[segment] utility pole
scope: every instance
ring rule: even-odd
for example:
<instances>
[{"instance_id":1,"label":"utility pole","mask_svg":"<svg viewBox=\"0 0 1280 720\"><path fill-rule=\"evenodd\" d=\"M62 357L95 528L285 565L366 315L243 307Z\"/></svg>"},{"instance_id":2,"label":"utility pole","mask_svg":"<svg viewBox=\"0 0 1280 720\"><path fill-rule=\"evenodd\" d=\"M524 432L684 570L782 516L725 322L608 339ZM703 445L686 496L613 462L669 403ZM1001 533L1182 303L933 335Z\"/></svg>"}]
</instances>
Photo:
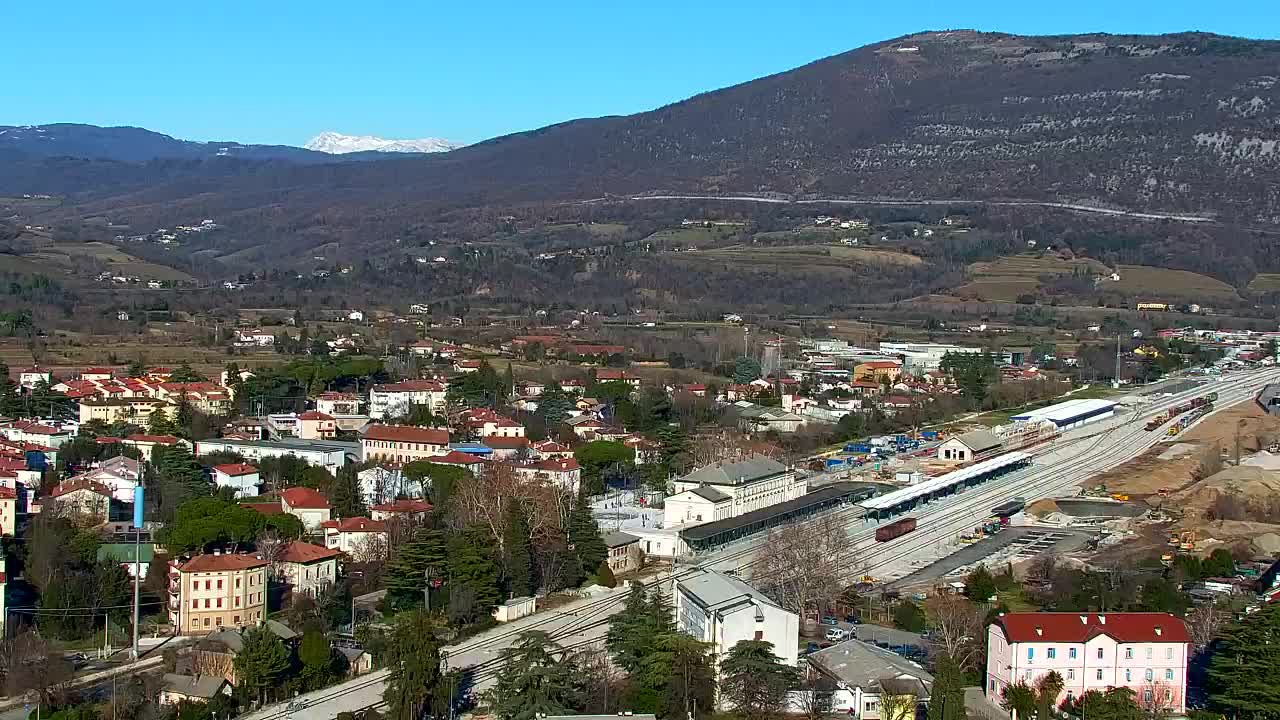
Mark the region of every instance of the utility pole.
<instances>
[{"instance_id":1,"label":"utility pole","mask_svg":"<svg viewBox=\"0 0 1280 720\"><path fill-rule=\"evenodd\" d=\"M1114 389L1119 389L1121 381L1121 366L1120 343L1120 334L1117 332L1116 338L1115 371L1113 386Z\"/></svg>"},{"instance_id":2,"label":"utility pole","mask_svg":"<svg viewBox=\"0 0 1280 720\"><path fill-rule=\"evenodd\" d=\"M425 576L424 593L424 605L427 612L429 615L431 609L430 602L430 585L431 571L430 567L427 567L424 572Z\"/></svg>"},{"instance_id":3,"label":"utility pole","mask_svg":"<svg viewBox=\"0 0 1280 720\"><path fill-rule=\"evenodd\" d=\"M143 525L144 503L144 488L140 477L138 483L134 490L133 522L135 537L134 571L133 625L131 659L136 662L139 658L140 590L141 581L140 560L140 536Z\"/></svg>"}]
</instances>

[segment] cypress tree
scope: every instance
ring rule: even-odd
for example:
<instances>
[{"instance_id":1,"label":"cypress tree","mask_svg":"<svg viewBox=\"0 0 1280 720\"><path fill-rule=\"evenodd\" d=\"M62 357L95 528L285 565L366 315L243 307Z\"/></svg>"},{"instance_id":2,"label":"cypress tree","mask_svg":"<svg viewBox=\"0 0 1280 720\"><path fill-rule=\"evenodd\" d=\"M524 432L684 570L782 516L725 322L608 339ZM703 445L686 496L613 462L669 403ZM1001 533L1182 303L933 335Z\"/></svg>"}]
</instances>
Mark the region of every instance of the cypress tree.
<instances>
[{"instance_id":1,"label":"cypress tree","mask_svg":"<svg viewBox=\"0 0 1280 720\"><path fill-rule=\"evenodd\" d=\"M510 503L507 512L508 517L504 533L506 591L511 595L521 597L531 595L534 588L534 568L528 523L523 510L515 503Z\"/></svg>"},{"instance_id":2,"label":"cypress tree","mask_svg":"<svg viewBox=\"0 0 1280 720\"><path fill-rule=\"evenodd\" d=\"M578 573L577 578L579 582L594 570L607 556L607 550L601 537L599 529L585 496L580 495L569 517L569 540L577 560L576 565Z\"/></svg>"}]
</instances>

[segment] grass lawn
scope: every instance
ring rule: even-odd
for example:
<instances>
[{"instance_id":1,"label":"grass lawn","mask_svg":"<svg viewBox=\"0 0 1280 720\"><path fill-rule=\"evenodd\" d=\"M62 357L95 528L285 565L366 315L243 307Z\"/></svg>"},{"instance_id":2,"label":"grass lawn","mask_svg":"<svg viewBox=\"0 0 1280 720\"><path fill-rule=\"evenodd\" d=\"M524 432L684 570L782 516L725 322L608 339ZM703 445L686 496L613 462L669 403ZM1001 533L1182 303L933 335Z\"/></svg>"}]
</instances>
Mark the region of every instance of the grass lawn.
<instances>
[{"instance_id":1,"label":"grass lawn","mask_svg":"<svg viewBox=\"0 0 1280 720\"><path fill-rule=\"evenodd\" d=\"M999 602L1004 604L1008 608L1010 612L1038 612L1040 608L1027 600L1023 595L1021 588L1015 588L1004 591L998 591L997 595Z\"/></svg>"},{"instance_id":2,"label":"grass lawn","mask_svg":"<svg viewBox=\"0 0 1280 720\"><path fill-rule=\"evenodd\" d=\"M1087 387L1074 390L1068 394L1018 407L999 410L989 412L972 419L971 422L975 422L992 427L1009 423L1012 417L1029 411L1046 407L1057 403L1081 399L1103 399L1124 394L1129 391L1125 389L1116 390L1105 384L1094 384Z\"/></svg>"}]
</instances>

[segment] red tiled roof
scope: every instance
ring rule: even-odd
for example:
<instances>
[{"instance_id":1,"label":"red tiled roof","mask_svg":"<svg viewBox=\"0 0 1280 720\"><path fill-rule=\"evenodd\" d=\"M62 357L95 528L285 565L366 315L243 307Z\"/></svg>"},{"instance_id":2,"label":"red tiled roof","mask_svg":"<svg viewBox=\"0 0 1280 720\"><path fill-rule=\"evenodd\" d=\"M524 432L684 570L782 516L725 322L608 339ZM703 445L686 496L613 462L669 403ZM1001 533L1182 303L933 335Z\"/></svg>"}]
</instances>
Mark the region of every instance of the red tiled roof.
<instances>
[{"instance_id":1,"label":"red tiled roof","mask_svg":"<svg viewBox=\"0 0 1280 720\"><path fill-rule=\"evenodd\" d=\"M268 562L256 556L247 554L228 554L219 555L205 554L196 556L180 566L179 571L184 573L195 572L210 572L240 570L266 566Z\"/></svg>"},{"instance_id":2,"label":"red tiled roof","mask_svg":"<svg viewBox=\"0 0 1280 720\"><path fill-rule=\"evenodd\" d=\"M474 455L455 450L451 450L450 452L442 456L426 458L424 461L435 464L472 465L485 462L482 459Z\"/></svg>"},{"instance_id":3,"label":"red tiled roof","mask_svg":"<svg viewBox=\"0 0 1280 720\"><path fill-rule=\"evenodd\" d=\"M302 509L327 509L331 507L326 498L319 492L314 489L305 487L291 487L283 490L280 494L283 501L291 507Z\"/></svg>"},{"instance_id":4,"label":"red tiled roof","mask_svg":"<svg viewBox=\"0 0 1280 720\"><path fill-rule=\"evenodd\" d=\"M122 438L106 436L101 436L95 439L96 444L118 444L124 441Z\"/></svg>"},{"instance_id":5,"label":"red tiled roof","mask_svg":"<svg viewBox=\"0 0 1280 720\"><path fill-rule=\"evenodd\" d=\"M374 511L393 513L419 513L431 511L432 505L425 501L421 500L401 498L393 502L370 506L369 510Z\"/></svg>"},{"instance_id":6,"label":"red tiled roof","mask_svg":"<svg viewBox=\"0 0 1280 720\"><path fill-rule=\"evenodd\" d=\"M573 457L568 458L551 458L538 461L525 465L529 468L544 472L569 472L577 470L581 467Z\"/></svg>"},{"instance_id":7,"label":"red tiled roof","mask_svg":"<svg viewBox=\"0 0 1280 720\"><path fill-rule=\"evenodd\" d=\"M240 463L216 465L213 469L217 472L234 477L259 473L258 468L252 465Z\"/></svg>"},{"instance_id":8,"label":"red tiled roof","mask_svg":"<svg viewBox=\"0 0 1280 720\"><path fill-rule=\"evenodd\" d=\"M407 380L392 384L388 384L374 385L372 390L380 392L400 392L423 391L442 392L446 389L444 385L438 382L427 380Z\"/></svg>"},{"instance_id":9,"label":"red tiled roof","mask_svg":"<svg viewBox=\"0 0 1280 720\"><path fill-rule=\"evenodd\" d=\"M136 434L125 437L126 440L137 443L150 443L162 445L175 445L180 442L180 438L169 435L157 435Z\"/></svg>"},{"instance_id":10,"label":"red tiled roof","mask_svg":"<svg viewBox=\"0 0 1280 720\"><path fill-rule=\"evenodd\" d=\"M1182 620L1168 613L1138 612L1094 613L1046 612L1004 613L994 621L1001 627L1009 642L1052 642L1083 643L1099 635L1107 635L1122 643L1159 642L1184 643L1191 641L1186 626Z\"/></svg>"},{"instance_id":11,"label":"red tiled roof","mask_svg":"<svg viewBox=\"0 0 1280 720\"><path fill-rule=\"evenodd\" d=\"M321 421L334 420L334 417L325 413L317 411L308 411L298 416L298 420Z\"/></svg>"},{"instance_id":12,"label":"red tiled roof","mask_svg":"<svg viewBox=\"0 0 1280 720\"><path fill-rule=\"evenodd\" d=\"M338 557L342 553L338 551L313 544L299 541L293 541L287 545L281 555L280 559L285 562L300 563L304 564Z\"/></svg>"},{"instance_id":13,"label":"red tiled roof","mask_svg":"<svg viewBox=\"0 0 1280 720\"><path fill-rule=\"evenodd\" d=\"M17 494L15 488L4 486L0 486L0 500L16 500Z\"/></svg>"},{"instance_id":14,"label":"red tiled roof","mask_svg":"<svg viewBox=\"0 0 1280 720\"><path fill-rule=\"evenodd\" d=\"M595 376L597 380L610 379L623 379L627 377L625 370L613 369L597 369L595 372Z\"/></svg>"},{"instance_id":15,"label":"red tiled roof","mask_svg":"<svg viewBox=\"0 0 1280 720\"><path fill-rule=\"evenodd\" d=\"M111 496L112 492L109 488L102 484L88 479L79 479L77 480L70 480L60 483L51 490L50 495L56 498L80 490L86 489L98 494L106 496Z\"/></svg>"},{"instance_id":16,"label":"red tiled roof","mask_svg":"<svg viewBox=\"0 0 1280 720\"><path fill-rule=\"evenodd\" d=\"M327 529L334 529L340 532L385 532L387 528L385 521L375 521L365 517L356 516L339 520L332 520L321 523L321 526Z\"/></svg>"},{"instance_id":17,"label":"red tiled roof","mask_svg":"<svg viewBox=\"0 0 1280 720\"><path fill-rule=\"evenodd\" d=\"M397 442L408 442L441 445L447 445L449 441L449 434L447 430L393 425L370 425L365 430L364 439Z\"/></svg>"},{"instance_id":18,"label":"red tiled roof","mask_svg":"<svg viewBox=\"0 0 1280 720\"><path fill-rule=\"evenodd\" d=\"M516 450L528 446L529 442L527 438L523 437L506 437L494 435L482 438L481 442L486 446L492 449L509 450Z\"/></svg>"},{"instance_id":19,"label":"red tiled roof","mask_svg":"<svg viewBox=\"0 0 1280 720\"><path fill-rule=\"evenodd\" d=\"M277 500L269 500L271 501L249 502L238 503L240 507L253 510L264 515L275 515L283 512L283 508L281 502Z\"/></svg>"}]
</instances>

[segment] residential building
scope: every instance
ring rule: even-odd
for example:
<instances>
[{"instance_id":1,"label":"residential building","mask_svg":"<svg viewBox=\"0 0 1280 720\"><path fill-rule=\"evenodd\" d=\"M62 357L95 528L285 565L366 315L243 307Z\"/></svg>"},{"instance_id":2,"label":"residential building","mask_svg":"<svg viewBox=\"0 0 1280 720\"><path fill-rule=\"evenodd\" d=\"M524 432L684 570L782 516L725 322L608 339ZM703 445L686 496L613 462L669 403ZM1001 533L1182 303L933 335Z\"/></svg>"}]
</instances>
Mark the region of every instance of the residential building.
<instances>
[{"instance_id":1,"label":"residential building","mask_svg":"<svg viewBox=\"0 0 1280 720\"><path fill-rule=\"evenodd\" d=\"M280 576L290 587L293 593L315 597L321 593L324 588L337 581L337 561L340 554L339 550L294 540L286 546L280 557Z\"/></svg>"},{"instance_id":2,"label":"residential building","mask_svg":"<svg viewBox=\"0 0 1280 720\"><path fill-rule=\"evenodd\" d=\"M573 452L571 448L549 439L532 444L531 449L535 456L544 459L560 457L564 458L573 457Z\"/></svg>"},{"instance_id":3,"label":"residential building","mask_svg":"<svg viewBox=\"0 0 1280 720\"><path fill-rule=\"evenodd\" d=\"M902 373L902 363L894 360L875 360L861 363L855 366L852 380L870 380L874 382L895 382Z\"/></svg>"},{"instance_id":4,"label":"residential building","mask_svg":"<svg viewBox=\"0 0 1280 720\"><path fill-rule=\"evenodd\" d=\"M634 388L640 386L641 382L641 378L631 374L625 370L609 368L599 368L595 370L594 376L596 383L617 382L621 382L629 385Z\"/></svg>"},{"instance_id":5,"label":"residential building","mask_svg":"<svg viewBox=\"0 0 1280 720\"><path fill-rule=\"evenodd\" d=\"M110 520L110 510L112 495L112 488L92 480L82 478L64 481L53 488L49 493L55 513L65 516L73 515L93 519L95 525L106 523ZM6 533L11 532L11 528L0 521ZM0 498L3 492L4 488L0 490Z\"/></svg>"},{"instance_id":6,"label":"residential building","mask_svg":"<svg viewBox=\"0 0 1280 720\"><path fill-rule=\"evenodd\" d=\"M720 516L704 513L704 522L738 516L751 511L802 497L808 490L807 481L797 475L794 469L763 455L755 455L742 459L721 461L698 469L673 481L675 495L666 501L669 505L673 499L682 498L676 502L690 502L699 507L706 508L709 501L714 508L724 508L722 495L731 498L726 514ZM682 497L684 493L703 487L714 492L703 491L702 501Z\"/></svg>"},{"instance_id":7,"label":"residential building","mask_svg":"<svg viewBox=\"0 0 1280 720\"><path fill-rule=\"evenodd\" d=\"M530 441L524 436L509 437L497 436L490 436L481 438L483 445L491 450L491 456L496 460L510 460L516 458L523 452L530 452Z\"/></svg>"},{"instance_id":8,"label":"residential building","mask_svg":"<svg viewBox=\"0 0 1280 720\"><path fill-rule=\"evenodd\" d=\"M591 440L595 438L598 433L607 429L607 424L588 414L584 414L569 418L565 422L578 437L585 440Z\"/></svg>"},{"instance_id":9,"label":"residential building","mask_svg":"<svg viewBox=\"0 0 1280 720\"><path fill-rule=\"evenodd\" d=\"M219 438L196 441L196 455L205 455L215 452L228 452L237 454L249 460L254 461L269 457L281 457L291 455L324 468L331 473L336 473L339 468L360 457L361 449L360 443L331 440L315 440L287 439L274 441L262 440L246 440L227 438Z\"/></svg>"},{"instance_id":10,"label":"residential building","mask_svg":"<svg viewBox=\"0 0 1280 720\"><path fill-rule=\"evenodd\" d=\"M261 481L258 468L252 465L241 463L216 465L212 469L212 477L215 485L220 488L226 487L233 489L235 498L258 496L262 482Z\"/></svg>"},{"instance_id":11,"label":"residential building","mask_svg":"<svg viewBox=\"0 0 1280 720\"><path fill-rule=\"evenodd\" d=\"M17 500L18 496L17 490L13 488L0 486L0 534L12 537L16 534ZM1 626L4 620L0 620ZM4 587L0 587L1 592Z\"/></svg>"},{"instance_id":12,"label":"residential building","mask_svg":"<svg viewBox=\"0 0 1280 720\"><path fill-rule=\"evenodd\" d=\"M171 561L169 592L170 621L180 634L204 634L221 627L240 627L257 625L266 618L267 561L253 555L215 552L211 554L198 555L184 562Z\"/></svg>"},{"instance_id":13,"label":"residential building","mask_svg":"<svg viewBox=\"0 0 1280 720\"><path fill-rule=\"evenodd\" d=\"M410 480L404 476L399 465L394 463L389 463L385 466L375 465L357 473L357 479L361 489L362 501L367 505L377 504L404 494L420 496L426 493L421 483Z\"/></svg>"},{"instance_id":14,"label":"residential building","mask_svg":"<svg viewBox=\"0 0 1280 720\"><path fill-rule=\"evenodd\" d=\"M176 405L182 398L204 414L222 416L230 414L231 406L231 392L226 388L211 381L178 383L172 382L160 383L156 397Z\"/></svg>"},{"instance_id":15,"label":"residential building","mask_svg":"<svg viewBox=\"0 0 1280 720\"><path fill-rule=\"evenodd\" d=\"M783 608L754 588L735 577L712 570L698 569L675 579L673 597L676 628L710 645L713 666L717 668L730 649L742 640L765 640L773 645L775 654L786 664L795 667L798 661L799 615Z\"/></svg>"},{"instance_id":16,"label":"residential building","mask_svg":"<svg viewBox=\"0 0 1280 720\"><path fill-rule=\"evenodd\" d=\"M158 702L160 706L175 705L184 702L193 702L206 703L219 695L231 695L231 686L225 678L217 675L189 675L173 673L163 673Z\"/></svg>"},{"instance_id":17,"label":"residential building","mask_svg":"<svg viewBox=\"0 0 1280 720\"><path fill-rule=\"evenodd\" d=\"M915 663L896 653L856 639L850 639L806 655L807 674L813 679L824 679L835 686L831 710L858 720L904 720L903 717L886 718L883 709L885 697L914 696L916 704L905 720L912 720L917 716L916 711L927 704L933 684L933 676Z\"/></svg>"},{"instance_id":18,"label":"residential building","mask_svg":"<svg viewBox=\"0 0 1280 720\"><path fill-rule=\"evenodd\" d=\"M474 474L483 466L486 461L482 458L475 455L457 450L450 449L446 454L438 456L429 457L424 461L432 464L449 465L460 467Z\"/></svg>"},{"instance_id":19,"label":"residential building","mask_svg":"<svg viewBox=\"0 0 1280 720\"><path fill-rule=\"evenodd\" d=\"M163 400L145 397L105 398L104 399L88 398L81 399L78 404L79 412L79 420L81 424L97 421L109 424L124 422L145 426L154 410L167 408L169 403Z\"/></svg>"},{"instance_id":20,"label":"residential building","mask_svg":"<svg viewBox=\"0 0 1280 720\"><path fill-rule=\"evenodd\" d=\"M447 387L442 383L430 380L407 380L398 383L375 385L371 388L369 415L375 419L384 419L408 415L412 407L416 405L428 407L433 415L444 415L447 409L446 404Z\"/></svg>"},{"instance_id":21,"label":"residential building","mask_svg":"<svg viewBox=\"0 0 1280 720\"><path fill-rule=\"evenodd\" d=\"M614 531L603 534L603 540L608 552L607 561L611 571L616 574L637 570L644 566L644 553L640 546L640 538L625 532Z\"/></svg>"},{"instance_id":22,"label":"residential building","mask_svg":"<svg viewBox=\"0 0 1280 720\"><path fill-rule=\"evenodd\" d=\"M361 402L359 396L353 393L331 392L323 392L316 398L316 410L322 413L333 416L340 415L359 415Z\"/></svg>"},{"instance_id":23,"label":"residential building","mask_svg":"<svg viewBox=\"0 0 1280 720\"><path fill-rule=\"evenodd\" d=\"M1021 681L1033 686L1045 675L1053 670L1063 677L1064 687L1055 704L1075 698L1089 691L1122 686L1133 690L1138 704L1149 707L1154 703L1169 709L1175 716L1185 713L1190 638L1184 621L1168 613L1136 612L1099 613L1081 612L1001 613L987 628L988 642L985 689L989 698L999 699L1006 688Z\"/></svg>"},{"instance_id":24,"label":"residential building","mask_svg":"<svg viewBox=\"0 0 1280 720\"><path fill-rule=\"evenodd\" d=\"M379 460L403 463L439 457L448 453L449 435L447 430L395 425L372 424L366 427L361 438L362 456L365 461Z\"/></svg>"},{"instance_id":25,"label":"residential building","mask_svg":"<svg viewBox=\"0 0 1280 720\"><path fill-rule=\"evenodd\" d=\"M525 436L525 427L521 424L510 419L502 416L487 408L479 408L466 411L459 416L458 423L469 435L481 438L491 437L514 438L521 438Z\"/></svg>"},{"instance_id":26,"label":"residential building","mask_svg":"<svg viewBox=\"0 0 1280 720\"><path fill-rule=\"evenodd\" d=\"M0 435L14 443L28 443L56 449L73 437L70 432L35 421L18 420L0 424Z\"/></svg>"},{"instance_id":27,"label":"residential building","mask_svg":"<svg viewBox=\"0 0 1280 720\"><path fill-rule=\"evenodd\" d=\"M133 503L133 492L143 473L143 466L141 462L125 456L121 455L100 461L97 466L86 472L69 479L68 481L89 481L103 485L110 489L113 498L119 502Z\"/></svg>"},{"instance_id":28,"label":"residential building","mask_svg":"<svg viewBox=\"0 0 1280 720\"><path fill-rule=\"evenodd\" d=\"M236 344L244 346L266 347L275 344L275 335L265 330L253 329L241 329L236 331Z\"/></svg>"},{"instance_id":29,"label":"residential building","mask_svg":"<svg viewBox=\"0 0 1280 720\"><path fill-rule=\"evenodd\" d=\"M711 486L700 486L667 497L664 501L664 527L694 523L712 522L733 517L733 497Z\"/></svg>"},{"instance_id":30,"label":"residential building","mask_svg":"<svg viewBox=\"0 0 1280 720\"><path fill-rule=\"evenodd\" d=\"M388 503L377 504L369 506L372 520L383 521L399 518L416 521L425 519L432 509L432 505L424 500L401 498Z\"/></svg>"},{"instance_id":31,"label":"residential building","mask_svg":"<svg viewBox=\"0 0 1280 720\"><path fill-rule=\"evenodd\" d=\"M979 457L990 454L998 450L1003 444L1001 440L991 432L987 430L976 430L948 439L937 447L937 459L960 462L969 462Z\"/></svg>"},{"instance_id":32,"label":"residential building","mask_svg":"<svg viewBox=\"0 0 1280 720\"><path fill-rule=\"evenodd\" d=\"M144 461L150 462L154 448L158 446L165 447L190 447L190 443L183 439L170 435L160 435L132 434L121 440L121 444L136 448Z\"/></svg>"},{"instance_id":33,"label":"residential building","mask_svg":"<svg viewBox=\"0 0 1280 720\"><path fill-rule=\"evenodd\" d=\"M880 342L879 349L882 354L896 356L902 358L903 371L916 375L921 375L940 368L944 357L949 353L983 353L983 348L964 347L955 345L934 343Z\"/></svg>"},{"instance_id":34,"label":"residential building","mask_svg":"<svg viewBox=\"0 0 1280 720\"><path fill-rule=\"evenodd\" d=\"M733 407L737 414L739 429L745 432L768 432L789 433L796 432L805 422L803 417L778 407L761 406L745 401L734 402Z\"/></svg>"},{"instance_id":35,"label":"residential building","mask_svg":"<svg viewBox=\"0 0 1280 720\"><path fill-rule=\"evenodd\" d=\"M566 492L570 492L576 495L580 487L581 475L581 468L573 457L566 458L555 458L535 461L524 465L515 466L516 474L527 480L544 481L554 484Z\"/></svg>"},{"instance_id":36,"label":"residential building","mask_svg":"<svg viewBox=\"0 0 1280 720\"><path fill-rule=\"evenodd\" d=\"M312 532L319 531L324 523L331 519L331 506L326 497L315 489L304 487L293 487L284 489L280 493L281 510L298 518L306 530Z\"/></svg>"},{"instance_id":37,"label":"residential building","mask_svg":"<svg viewBox=\"0 0 1280 720\"><path fill-rule=\"evenodd\" d=\"M53 375L51 371L38 368L33 366L19 371L18 383L22 388L30 389L43 382L52 386L53 380Z\"/></svg>"},{"instance_id":38,"label":"residential building","mask_svg":"<svg viewBox=\"0 0 1280 720\"><path fill-rule=\"evenodd\" d=\"M333 439L337 434L337 421L332 415L318 411L308 411L297 416L296 427L297 437L307 440L326 439Z\"/></svg>"},{"instance_id":39,"label":"residential building","mask_svg":"<svg viewBox=\"0 0 1280 720\"><path fill-rule=\"evenodd\" d=\"M331 520L322 524L325 536L325 544L327 548L336 549L359 561L384 557L388 535L386 522L363 517L353 517L340 520Z\"/></svg>"}]
</instances>

